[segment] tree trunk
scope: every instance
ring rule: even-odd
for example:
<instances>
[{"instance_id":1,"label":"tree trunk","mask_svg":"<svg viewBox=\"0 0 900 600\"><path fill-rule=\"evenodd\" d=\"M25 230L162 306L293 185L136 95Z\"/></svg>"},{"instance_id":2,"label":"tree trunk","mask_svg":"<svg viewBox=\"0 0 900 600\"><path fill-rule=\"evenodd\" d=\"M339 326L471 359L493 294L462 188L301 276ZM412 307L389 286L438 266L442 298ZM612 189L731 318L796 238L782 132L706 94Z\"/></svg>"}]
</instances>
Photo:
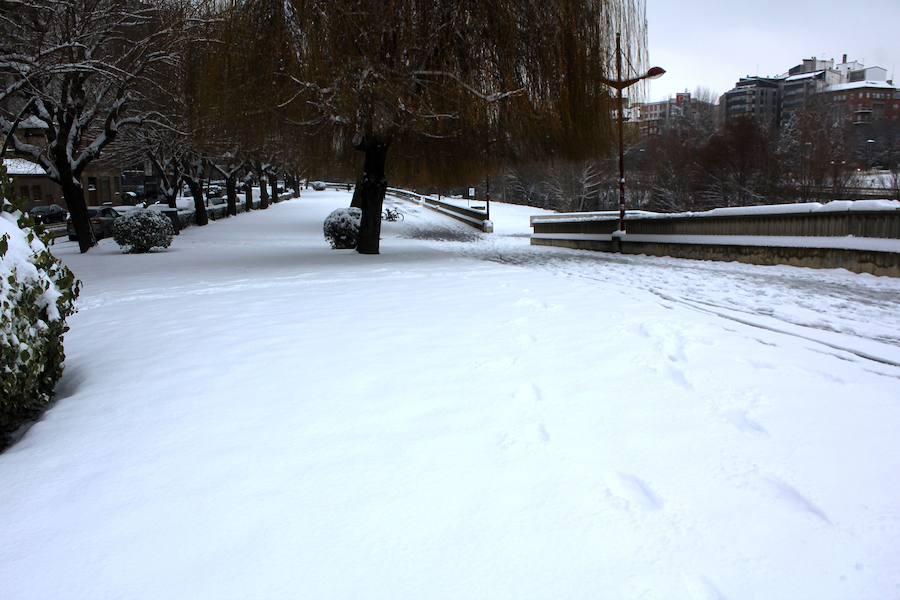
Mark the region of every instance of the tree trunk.
<instances>
[{"instance_id":1,"label":"tree trunk","mask_svg":"<svg viewBox=\"0 0 900 600\"><path fill-rule=\"evenodd\" d=\"M388 143L377 140L363 142L361 149L365 151L365 159L362 183L358 188L362 188L360 193L362 198L362 213L357 244L357 252L363 254L378 254L380 249L381 214L387 183L385 176L385 166L388 147Z\"/></svg>"},{"instance_id":2,"label":"tree trunk","mask_svg":"<svg viewBox=\"0 0 900 600\"><path fill-rule=\"evenodd\" d=\"M194 200L195 212L195 222L197 226L203 226L207 225L209 220L204 202L203 195L202 184L198 181L191 178L184 178L190 190Z\"/></svg>"},{"instance_id":3,"label":"tree trunk","mask_svg":"<svg viewBox=\"0 0 900 600\"><path fill-rule=\"evenodd\" d=\"M237 215L237 202L236 175L232 174L226 178L227 208L228 215L233 216Z\"/></svg>"},{"instance_id":4,"label":"tree trunk","mask_svg":"<svg viewBox=\"0 0 900 600\"><path fill-rule=\"evenodd\" d=\"M252 197L252 184L250 181L246 181L244 185L245 203L245 211L249 213L252 209L253 202Z\"/></svg>"},{"instance_id":5,"label":"tree trunk","mask_svg":"<svg viewBox=\"0 0 900 600\"><path fill-rule=\"evenodd\" d=\"M356 183L353 193L350 207L362 208L362 188L363 176L360 176Z\"/></svg>"},{"instance_id":6,"label":"tree trunk","mask_svg":"<svg viewBox=\"0 0 900 600\"><path fill-rule=\"evenodd\" d=\"M277 176L273 175L270 182L271 188L271 199L273 203L279 202L279 197L277 187Z\"/></svg>"},{"instance_id":7,"label":"tree trunk","mask_svg":"<svg viewBox=\"0 0 900 600\"><path fill-rule=\"evenodd\" d=\"M73 176L65 176L60 184L63 194L78 240L80 252L84 253L97 244L87 211L83 187Z\"/></svg>"},{"instance_id":8,"label":"tree trunk","mask_svg":"<svg viewBox=\"0 0 900 600\"><path fill-rule=\"evenodd\" d=\"M269 202L269 198L267 184L267 178L263 176L259 176L259 180L260 194L259 209L264 209L268 208Z\"/></svg>"},{"instance_id":9,"label":"tree trunk","mask_svg":"<svg viewBox=\"0 0 900 600\"><path fill-rule=\"evenodd\" d=\"M293 179L293 189L296 197L299 197L301 195L300 186L300 180L299 176L295 176Z\"/></svg>"}]
</instances>

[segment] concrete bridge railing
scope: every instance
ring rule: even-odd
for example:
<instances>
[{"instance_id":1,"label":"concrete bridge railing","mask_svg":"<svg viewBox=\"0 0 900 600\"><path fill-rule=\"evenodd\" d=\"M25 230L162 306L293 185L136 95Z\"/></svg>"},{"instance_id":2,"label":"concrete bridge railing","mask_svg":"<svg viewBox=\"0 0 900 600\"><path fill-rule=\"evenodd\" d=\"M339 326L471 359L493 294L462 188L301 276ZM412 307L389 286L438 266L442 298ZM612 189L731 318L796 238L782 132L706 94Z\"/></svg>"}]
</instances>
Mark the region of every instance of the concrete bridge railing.
<instances>
[{"instance_id":1,"label":"concrete bridge railing","mask_svg":"<svg viewBox=\"0 0 900 600\"><path fill-rule=\"evenodd\" d=\"M423 195L407 190L396 188L388 188L386 193L409 200L451 217L486 233L492 233L494 224L488 219L487 211L469 207L461 206L449 201L440 200L430 196Z\"/></svg>"},{"instance_id":2,"label":"concrete bridge railing","mask_svg":"<svg viewBox=\"0 0 900 600\"><path fill-rule=\"evenodd\" d=\"M492 233L494 224L488 219L487 211L459 205L452 202L438 199L431 196L424 195L405 189L388 187L386 193L390 195L412 201L453 218L486 233ZM338 190L351 190L353 184L334 182L326 182L326 187Z\"/></svg>"},{"instance_id":3,"label":"concrete bridge railing","mask_svg":"<svg viewBox=\"0 0 900 600\"><path fill-rule=\"evenodd\" d=\"M714 260L738 261L759 264L780 264L824 268L839 268L882 275L900 276L900 201L840 201L823 204L814 203L715 209L703 212L666 214L631 211L626 214L626 233L618 232L618 214L613 212L556 214L532 217L532 244L558 246L604 251Z\"/></svg>"}]
</instances>

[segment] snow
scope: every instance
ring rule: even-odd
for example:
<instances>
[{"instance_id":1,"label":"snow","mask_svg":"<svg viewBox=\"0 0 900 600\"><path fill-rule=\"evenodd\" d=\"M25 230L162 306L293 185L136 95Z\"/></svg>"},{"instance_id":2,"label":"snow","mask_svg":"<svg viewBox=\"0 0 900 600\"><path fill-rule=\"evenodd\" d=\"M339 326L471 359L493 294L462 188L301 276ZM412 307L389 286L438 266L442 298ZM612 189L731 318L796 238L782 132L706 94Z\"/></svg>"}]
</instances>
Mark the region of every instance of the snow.
<instances>
[{"instance_id":1,"label":"snow","mask_svg":"<svg viewBox=\"0 0 900 600\"><path fill-rule=\"evenodd\" d=\"M820 76L824 71L820 70L819 71L809 72L791 76L784 79L787 82L813 78Z\"/></svg>"},{"instance_id":2,"label":"snow","mask_svg":"<svg viewBox=\"0 0 900 600\"><path fill-rule=\"evenodd\" d=\"M857 82L853 82L830 85L825 88L825 92L838 92L859 89L877 89L894 90L896 89L894 85L883 81L861 81Z\"/></svg>"},{"instance_id":3,"label":"snow","mask_svg":"<svg viewBox=\"0 0 900 600\"><path fill-rule=\"evenodd\" d=\"M35 252L28 240L24 231L19 228L16 221L20 214L18 211L12 212L0 211L0 239L6 239L7 249L0 262L0 285L5 284L7 279L14 271L18 273L19 279L24 280L38 279L39 275L38 271L33 262ZM5 295L1 300L6 300ZM5 200L1 202L5 206Z\"/></svg>"},{"instance_id":4,"label":"snow","mask_svg":"<svg viewBox=\"0 0 900 600\"><path fill-rule=\"evenodd\" d=\"M328 191L184 231L166 252L124 256L109 239L84 256L68 241L53 246L85 285L66 340L67 365L55 407L0 459L0 587L4 600L59 598L517 598L817 598L891 598L900 593L900 482L900 401L900 280L832 271L605 254L529 245L529 219L538 209L491 203L495 233L487 235L414 203L387 200L405 213L404 222L384 222L381 256L330 249L322 236L322 221L333 209L349 205L350 193Z\"/></svg>"},{"instance_id":5,"label":"snow","mask_svg":"<svg viewBox=\"0 0 900 600\"><path fill-rule=\"evenodd\" d=\"M46 173L41 166L29 160L18 158L4 158L3 163L7 170L8 176L46 176Z\"/></svg>"},{"instance_id":6,"label":"snow","mask_svg":"<svg viewBox=\"0 0 900 600\"><path fill-rule=\"evenodd\" d=\"M627 211L626 215L628 219L651 219L696 218L731 216L750 216L821 213L828 212L855 212L900 210L900 201L894 200L838 200L823 204L816 202L716 208L707 211L671 213L657 213L645 211ZM616 220L620 217L616 211L601 211L597 212L569 213L536 216L531 219L532 224L559 222L575 222Z\"/></svg>"},{"instance_id":7,"label":"snow","mask_svg":"<svg viewBox=\"0 0 900 600\"><path fill-rule=\"evenodd\" d=\"M851 181L851 185L867 188L874 188L892 190L900 187L900 173L892 173L891 171L874 170L870 171L860 171L855 174Z\"/></svg>"},{"instance_id":8,"label":"snow","mask_svg":"<svg viewBox=\"0 0 900 600\"><path fill-rule=\"evenodd\" d=\"M19 126L23 129L47 129L48 127L47 123L39 118L35 115L31 115L20 122Z\"/></svg>"},{"instance_id":9,"label":"snow","mask_svg":"<svg viewBox=\"0 0 900 600\"><path fill-rule=\"evenodd\" d=\"M12 365L4 362L3 368L23 376L29 371L27 351L39 341L47 322L59 321L60 313L57 303L61 293L55 281L55 276L37 267L38 255L46 250L44 243L37 237L28 238L28 233L18 227L17 220L21 213L13 210L7 201L3 200L0 215L0 245L4 246L0 260L0 343L6 348L15 349L15 359ZM42 290L33 301L43 317L29 324L21 321L21 316L17 316L16 306L31 301L27 292L36 288Z\"/></svg>"},{"instance_id":10,"label":"snow","mask_svg":"<svg viewBox=\"0 0 900 600\"><path fill-rule=\"evenodd\" d=\"M636 234L618 231L608 234L556 233L547 234L543 233L533 234L531 239L548 239L599 241L609 241L614 237L630 242L647 243L713 245L750 246L785 248L820 248L900 253L900 240L881 238L865 238L850 236L801 236L703 235L661 234Z\"/></svg>"}]
</instances>

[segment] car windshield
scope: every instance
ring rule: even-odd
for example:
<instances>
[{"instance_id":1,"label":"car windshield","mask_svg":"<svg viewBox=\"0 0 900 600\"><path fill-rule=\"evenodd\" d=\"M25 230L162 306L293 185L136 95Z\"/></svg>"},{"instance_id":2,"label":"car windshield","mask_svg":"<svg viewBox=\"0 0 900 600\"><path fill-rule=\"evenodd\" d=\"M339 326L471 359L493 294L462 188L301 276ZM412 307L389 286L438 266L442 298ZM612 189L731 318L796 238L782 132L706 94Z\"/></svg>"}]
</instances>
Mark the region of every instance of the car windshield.
<instances>
[{"instance_id":1,"label":"car windshield","mask_svg":"<svg viewBox=\"0 0 900 600\"><path fill-rule=\"evenodd\" d=\"M87 211L89 218L93 218L99 215L100 209L98 208L92 208L88 207Z\"/></svg>"}]
</instances>

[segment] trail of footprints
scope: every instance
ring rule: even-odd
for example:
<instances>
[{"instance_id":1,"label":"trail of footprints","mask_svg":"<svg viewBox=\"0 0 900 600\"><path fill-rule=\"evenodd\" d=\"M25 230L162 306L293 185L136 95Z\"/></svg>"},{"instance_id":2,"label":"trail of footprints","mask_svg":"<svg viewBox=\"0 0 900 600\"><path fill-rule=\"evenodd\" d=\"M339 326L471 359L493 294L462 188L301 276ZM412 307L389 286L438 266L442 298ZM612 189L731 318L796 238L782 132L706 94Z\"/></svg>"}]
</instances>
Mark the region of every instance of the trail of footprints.
<instances>
[{"instance_id":1,"label":"trail of footprints","mask_svg":"<svg viewBox=\"0 0 900 600\"><path fill-rule=\"evenodd\" d=\"M515 448L528 447L550 443L551 437L546 427L537 414L537 407L542 400L542 394L540 388L535 383L527 383L522 385L512 394L512 409L518 420L518 424L501 435L501 446L505 449L510 450Z\"/></svg>"},{"instance_id":2,"label":"trail of footprints","mask_svg":"<svg viewBox=\"0 0 900 600\"><path fill-rule=\"evenodd\" d=\"M513 409L520 417L519 424L501 436L501 446L507 449L541 447L551 442L551 435L537 413L544 394L539 386L532 382L521 384L512 395ZM649 482L634 474L626 472L611 472L604 479L606 500L627 511L646 513L665 510L666 500ZM680 363L686 361L685 342L682 333L662 323L648 323L640 325L639 334L653 340L667 361L666 371L673 383L687 390L694 389ZM774 476L759 475L751 486L789 510L802 514L830 526L832 522L826 512L792 485ZM769 437L769 432L763 425L750 417L746 409L732 408L719 413L722 418L741 433L761 437ZM703 579L698 589L700 597L719 598L725 597L707 580ZM545 304L525 298L516 303L516 307L543 310L549 309ZM528 334L521 334L515 338L525 348L537 340ZM527 318L521 316L509 323L520 328L527 325Z\"/></svg>"}]
</instances>

